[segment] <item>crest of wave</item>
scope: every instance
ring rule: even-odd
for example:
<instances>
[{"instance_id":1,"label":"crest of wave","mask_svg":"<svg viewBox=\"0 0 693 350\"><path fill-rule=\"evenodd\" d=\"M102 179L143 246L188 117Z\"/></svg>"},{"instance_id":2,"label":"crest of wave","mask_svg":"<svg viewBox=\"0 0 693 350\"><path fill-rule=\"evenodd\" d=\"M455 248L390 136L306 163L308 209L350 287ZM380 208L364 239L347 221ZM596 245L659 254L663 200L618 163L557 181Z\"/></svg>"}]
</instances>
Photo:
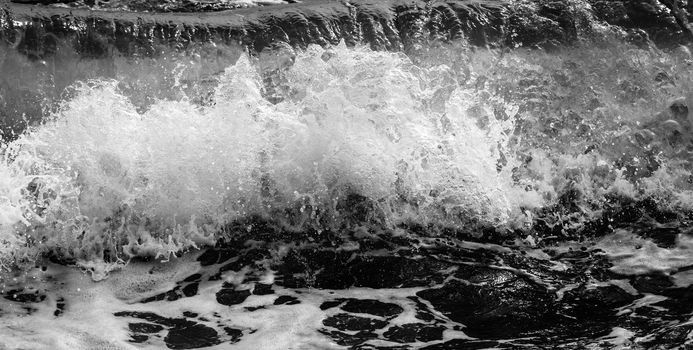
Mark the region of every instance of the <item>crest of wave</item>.
<instances>
[{"instance_id":1,"label":"crest of wave","mask_svg":"<svg viewBox=\"0 0 693 350\"><path fill-rule=\"evenodd\" d=\"M533 193L512 189L510 174L498 161L513 162L505 150L516 110L508 104L506 120L497 120L483 102L493 97L459 87L450 67L417 68L405 55L348 48L342 45L327 51L318 47L309 47L286 72L289 95L282 103L272 104L262 97L262 81L248 57L242 57L219 77L212 106L198 107L187 101L159 101L142 114L118 90L118 81L99 81L77 85L75 97L65 102L59 112L6 147L0 171L0 233L3 257L17 261L47 252L84 262L115 262L133 255L167 255L180 249L214 242L220 228L232 220L255 214L279 216L298 206L304 224L319 219L328 225L340 222L339 200L355 193L373 202L389 224L404 220L462 225L473 223L502 227L514 224L521 206L532 201Z\"/></svg>"}]
</instances>

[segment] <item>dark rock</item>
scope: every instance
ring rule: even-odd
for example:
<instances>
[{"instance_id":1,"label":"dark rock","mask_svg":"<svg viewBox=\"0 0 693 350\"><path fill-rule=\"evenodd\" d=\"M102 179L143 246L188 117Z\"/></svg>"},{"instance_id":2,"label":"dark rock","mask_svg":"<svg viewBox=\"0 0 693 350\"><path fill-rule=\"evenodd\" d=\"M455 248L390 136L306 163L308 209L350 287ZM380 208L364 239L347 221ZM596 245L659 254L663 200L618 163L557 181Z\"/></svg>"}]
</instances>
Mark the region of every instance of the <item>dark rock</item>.
<instances>
[{"instance_id":1,"label":"dark rock","mask_svg":"<svg viewBox=\"0 0 693 350\"><path fill-rule=\"evenodd\" d=\"M418 341L424 342L428 342L436 340L443 340L442 333L447 328L440 326L434 326L417 323L412 323L410 324L405 324L401 326L395 326L390 328L383 334L386 339L397 342L404 343L410 343Z\"/></svg>"},{"instance_id":2,"label":"dark rock","mask_svg":"<svg viewBox=\"0 0 693 350\"><path fill-rule=\"evenodd\" d=\"M166 326L176 326L181 320L186 321L183 319L171 319L157 315L157 314L149 312L124 311L114 313L114 316L119 317L130 317L143 319L151 322Z\"/></svg>"},{"instance_id":3,"label":"dark rock","mask_svg":"<svg viewBox=\"0 0 693 350\"><path fill-rule=\"evenodd\" d=\"M435 318L431 313L423 311L417 311L415 315L416 318L425 321L433 321Z\"/></svg>"},{"instance_id":4,"label":"dark rock","mask_svg":"<svg viewBox=\"0 0 693 350\"><path fill-rule=\"evenodd\" d=\"M386 321L362 317L346 314L337 314L322 321L325 326L336 328L345 331L369 331L382 328L388 325Z\"/></svg>"},{"instance_id":5,"label":"dark rock","mask_svg":"<svg viewBox=\"0 0 693 350\"><path fill-rule=\"evenodd\" d=\"M676 244L678 236L680 232L680 228L654 227L649 227L645 230L641 230L635 231L640 235L647 238L651 239L657 246L664 248L673 248Z\"/></svg>"},{"instance_id":6,"label":"dark rock","mask_svg":"<svg viewBox=\"0 0 693 350\"><path fill-rule=\"evenodd\" d=\"M372 299L348 299L346 303L340 307L342 310L353 313L361 313L370 314L383 317L392 317L397 315L404 311L402 307L396 304L380 302L380 301Z\"/></svg>"},{"instance_id":7,"label":"dark rock","mask_svg":"<svg viewBox=\"0 0 693 350\"><path fill-rule=\"evenodd\" d=\"M217 332L213 329L206 326L184 318L166 318L150 312L123 311L114 313L115 317L128 317L139 318L155 324L143 323L133 323L129 324L130 329L135 332L144 333L153 333L161 331L164 327L168 327L169 330L164 340L167 346L172 349L191 349L212 346L220 343ZM133 339L137 338L146 340L143 336L133 335Z\"/></svg>"},{"instance_id":8,"label":"dark rock","mask_svg":"<svg viewBox=\"0 0 693 350\"><path fill-rule=\"evenodd\" d=\"M657 274L655 275L646 275L633 277L631 281L631 285L638 291L642 293L661 294L668 288L673 286L673 283L669 277L663 274Z\"/></svg>"},{"instance_id":9,"label":"dark rock","mask_svg":"<svg viewBox=\"0 0 693 350\"><path fill-rule=\"evenodd\" d=\"M611 285L610 286L587 289L584 287L566 292L563 301L573 305L566 313L579 319L594 321L604 319L614 318L616 308L628 305L639 297L630 294L619 287Z\"/></svg>"},{"instance_id":10,"label":"dark rock","mask_svg":"<svg viewBox=\"0 0 693 350\"><path fill-rule=\"evenodd\" d=\"M340 305L344 302L344 299L337 299L339 300L327 301L323 302L320 306L321 311L322 310L326 310Z\"/></svg>"},{"instance_id":11,"label":"dark rock","mask_svg":"<svg viewBox=\"0 0 693 350\"><path fill-rule=\"evenodd\" d=\"M199 281L201 277L201 274L197 273L192 275L191 275L184 279L183 282L190 282Z\"/></svg>"},{"instance_id":12,"label":"dark rock","mask_svg":"<svg viewBox=\"0 0 693 350\"><path fill-rule=\"evenodd\" d=\"M249 290L239 290L227 289L225 288L220 290L220 291L216 293L216 298L217 302L223 305L234 305L243 303L251 294Z\"/></svg>"},{"instance_id":13,"label":"dark rock","mask_svg":"<svg viewBox=\"0 0 693 350\"><path fill-rule=\"evenodd\" d=\"M354 259L351 263L351 273L356 280L354 285L358 287L379 288L411 287L426 286L442 282L445 278L439 271L449 267L449 265L429 258L417 260L394 256L361 256Z\"/></svg>"},{"instance_id":14,"label":"dark rock","mask_svg":"<svg viewBox=\"0 0 693 350\"><path fill-rule=\"evenodd\" d=\"M590 252L581 250L570 250L565 252L564 252L555 256L554 259L559 260L574 262L582 262L590 259L592 254Z\"/></svg>"},{"instance_id":15,"label":"dark rock","mask_svg":"<svg viewBox=\"0 0 693 350\"><path fill-rule=\"evenodd\" d=\"M149 336L141 334L132 334L130 339L129 342L134 343L142 343L146 342L149 338Z\"/></svg>"},{"instance_id":16,"label":"dark rock","mask_svg":"<svg viewBox=\"0 0 693 350\"><path fill-rule=\"evenodd\" d=\"M289 305L299 304L300 302L296 297L285 295L281 295L283 296L279 296L274 302L274 305L280 305L284 304Z\"/></svg>"},{"instance_id":17,"label":"dark rock","mask_svg":"<svg viewBox=\"0 0 693 350\"><path fill-rule=\"evenodd\" d=\"M43 301L46 299L46 295L40 294L39 291L31 292L28 293L21 289L17 290L10 290L5 293L4 298L11 301L26 303L38 303Z\"/></svg>"},{"instance_id":18,"label":"dark rock","mask_svg":"<svg viewBox=\"0 0 693 350\"><path fill-rule=\"evenodd\" d=\"M508 271L478 266L468 266L462 265L455 273L456 277L466 280L473 284L485 285L496 284L504 281L517 279L517 275L510 271Z\"/></svg>"},{"instance_id":19,"label":"dark rock","mask_svg":"<svg viewBox=\"0 0 693 350\"><path fill-rule=\"evenodd\" d=\"M664 42L671 43L680 41L690 35L684 28L680 27L672 13L656 2L650 1L604 0L591 0L594 7L594 13L598 18L606 21L607 23L625 28L644 32L646 36L658 42ZM666 4L663 0L661 4Z\"/></svg>"},{"instance_id":20,"label":"dark rock","mask_svg":"<svg viewBox=\"0 0 693 350\"><path fill-rule=\"evenodd\" d=\"M454 339L443 343L427 346L420 349L425 350L469 350L484 349L495 348L500 345L498 342L492 341L482 341L470 340L458 339Z\"/></svg>"},{"instance_id":21,"label":"dark rock","mask_svg":"<svg viewBox=\"0 0 693 350\"><path fill-rule=\"evenodd\" d=\"M293 251L288 254L281 265L277 267L281 277L276 283L289 288L299 288L308 287L330 289L343 289L352 286L354 282L354 275L350 273L347 265L352 253L342 252L337 252L330 250L321 250L312 248L298 251Z\"/></svg>"},{"instance_id":22,"label":"dark rock","mask_svg":"<svg viewBox=\"0 0 693 350\"><path fill-rule=\"evenodd\" d=\"M678 349L680 348L687 349L687 346L680 347L689 339L689 335L693 330L693 325L687 324L689 325L678 325L667 327L657 332L651 340L644 342L645 345L652 349Z\"/></svg>"},{"instance_id":23,"label":"dark rock","mask_svg":"<svg viewBox=\"0 0 693 350\"><path fill-rule=\"evenodd\" d=\"M264 305L260 305L260 306L249 307L245 307L245 311L246 310L250 312L256 311L258 310L265 309L265 307Z\"/></svg>"},{"instance_id":24,"label":"dark rock","mask_svg":"<svg viewBox=\"0 0 693 350\"><path fill-rule=\"evenodd\" d=\"M336 331L329 331L322 329L318 331L330 337L338 344L344 346L352 346L357 345L372 339L377 339L378 336L375 333L366 331L360 331L354 334L350 334L342 332Z\"/></svg>"},{"instance_id":25,"label":"dark rock","mask_svg":"<svg viewBox=\"0 0 693 350\"><path fill-rule=\"evenodd\" d=\"M627 318L618 319L620 321L624 321L622 325L623 328L637 330L643 334L653 335L661 329L663 320L668 323L669 321L676 320L676 317L672 317L667 313L665 309L655 308L648 306L642 306L637 308L631 313L629 313Z\"/></svg>"},{"instance_id":26,"label":"dark rock","mask_svg":"<svg viewBox=\"0 0 693 350\"><path fill-rule=\"evenodd\" d=\"M678 315L683 316L688 315L693 312L693 286L687 286L689 287L673 288L663 291L663 295L669 298L654 304L654 306L667 308L672 315Z\"/></svg>"},{"instance_id":27,"label":"dark rock","mask_svg":"<svg viewBox=\"0 0 693 350\"><path fill-rule=\"evenodd\" d=\"M197 261L199 261L201 266L208 266L213 265L218 263L220 251L211 247L210 249L208 249L200 255L197 259Z\"/></svg>"},{"instance_id":28,"label":"dark rock","mask_svg":"<svg viewBox=\"0 0 693 350\"><path fill-rule=\"evenodd\" d=\"M197 295L199 283L192 283L188 285L184 287L183 286L182 292L185 297L192 297L196 295Z\"/></svg>"},{"instance_id":29,"label":"dark rock","mask_svg":"<svg viewBox=\"0 0 693 350\"><path fill-rule=\"evenodd\" d=\"M56 309L54 312L54 316L59 316L64 312L65 308L65 303L64 298L61 297L57 299L56 305Z\"/></svg>"},{"instance_id":30,"label":"dark rock","mask_svg":"<svg viewBox=\"0 0 693 350\"><path fill-rule=\"evenodd\" d=\"M555 309L553 297L542 287L531 284L517 276L510 280L502 280L502 283L484 285L480 286L467 284L454 280L447 283L441 288L424 290L417 293L418 296L431 302L435 309L443 313L454 321L459 322L468 327L463 331L468 335L477 338L490 338L494 339L509 338L540 331L553 325L563 318L550 311Z\"/></svg>"},{"instance_id":31,"label":"dark rock","mask_svg":"<svg viewBox=\"0 0 693 350\"><path fill-rule=\"evenodd\" d=\"M414 296L411 296L407 298L415 302L416 306L416 312L415 317L418 319L429 322L434 320L435 318L426 305L420 301L420 299Z\"/></svg>"},{"instance_id":32,"label":"dark rock","mask_svg":"<svg viewBox=\"0 0 693 350\"><path fill-rule=\"evenodd\" d=\"M133 332L140 333L157 333L165 329L161 326L156 324L146 323L129 323L128 325L129 329Z\"/></svg>"},{"instance_id":33,"label":"dark rock","mask_svg":"<svg viewBox=\"0 0 693 350\"><path fill-rule=\"evenodd\" d=\"M235 343L239 341L243 335L243 334L242 330L230 327L225 327L223 328L227 335L231 337L230 343Z\"/></svg>"},{"instance_id":34,"label":"dark rock","mask_svg":"<svg viewBox=\"0 0 693 350\"><path fill-rule=\"evenodd\" d=\"M186 311L184 311L183 314L185 317L192 318L194 318L198 316L198 314L194 312Z\"/></svg>"},{"instance_id":35,"label":"dark rock","mask_svg":"<svg viewBox=\"0 0 693 350\"><path fill-rule=\"evenodd\" d=\"M243 269L244 267L249 266L257 265L263 261L271 256L267 250L257 249L251 249L237 254L239 254L237 258L230 262L222 266L219 270L219 272L231 271L235 271L237 272Z\"/></svg>"},{"instance_id":36,"label":"dark rock","mask_svg":"<svg viewBox=\"0 0 693 350\"><path fill-rule=\"evenodd\" d=\"M220 343L217 332L212 328L189 321L170 329L164 340L167 346L172 349L193 349L212 346Z\"/></svg>"},{"instance_id":37,"label":"dark rock","mask_svg":"<svg viewBox=\"0 0 693 350\"><path fill-rule=\"evenodd\" d=\"M146 303L165 300L170 301L174 301L179 299L184 296L180 293L181 288L179 284L171 290L142 300L141 303Z\"/></svg>"},{"instance_id":38,"label":"dark rock","mask_svg":"<svg viewBox=\"0 0 693 350\"><path fill-rule=\"evenodd\" d=\"M274 292L272 289L272 285L270 284L256 283L253 289L253 294L256 295L267 295L274 294Z\"/></svg>"},{"instance_id":39,"label":"dark rock","mask_svg":"<svg viewBox=\"0 0 693 350\"><path fill-rule=\"evenodd\" d=\"M208 266L224 262L238 255L238 251L230 248L211 248L207 250L202 254L197 259L202 266Z\"/></svg>"}]
</instances>

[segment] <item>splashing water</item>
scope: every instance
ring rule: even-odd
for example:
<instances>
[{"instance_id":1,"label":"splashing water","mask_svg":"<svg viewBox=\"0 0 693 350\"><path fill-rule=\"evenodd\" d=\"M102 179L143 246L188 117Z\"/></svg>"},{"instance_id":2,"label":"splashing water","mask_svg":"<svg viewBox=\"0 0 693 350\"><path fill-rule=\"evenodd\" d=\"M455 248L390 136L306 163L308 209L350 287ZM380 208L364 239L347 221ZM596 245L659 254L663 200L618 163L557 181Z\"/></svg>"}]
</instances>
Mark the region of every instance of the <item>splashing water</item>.
<instances>
[{"instance_id":1,"label":"splashing water","mask_svg":"<svg viewBox=\"0 0 693 350\"><path fill-rule=\"evenodd\" d=\"M415 215L418 221L435 221L453 224L477 223L509 228L522 218L517 209L532 199L533 192L514 190L510 172L497 164L507 147L517 108L507 103L505 121L471 116L469 110L486 113L483 99L473 90L457 87L452 70L446 66L419 68L404 55L337 46L329 51L314 46L297 56L295 64L286 72L288 91L285 101L272 105L262 95L262 79L245 56L219 76L210 106L200 107L188 101L158 101L142 114L120 91L116 81L94 81L77 86L75 98L65 102L51 118L7 146L2 171L9 175L3 184L3 226L4 250L12 255L51 251L71 258L116 260L125 256L166 255L190 246L213 243L217 231L226 223L250 215L277 214L297 225L335 225L339 220L338 201L356 193L376 203L384 221L394 223Z\"/></svg>"},{"instance_id":2,"label":"splashing water","mask_svg":"<svg viewBox=\"0 0 693 350\"><path fill-rule=\"evenodd\" d=\"M691 57L635 48L612 39L606 47L566 48L561 52L472 50L465 46L432 46L414 56L340 46L324 49L314 45L299 53L286 46L264 52L255 60L244 55L213 79L190 80L201 67L181 60L176 66L121 62L123 72L135 66L147 76L173 75L158 82L160 100L145 99L137 90L143 83L139 78L119 74L119 80L96 80L75 84L69 97L47 119L4 146L2 197L3 264L30 263L39 255L49 253L61 259L118 263L134 256L167 256L190 247L211 244L224 235L225 224L251 216L271 217L290 230L312 232L334 231L351 220L354 198L367 202L368 214L360 220L390 227L411 223L478 233L489 228L503 235L536 230L562 235L582 229L624 203L654 199L661 210L691 210L687 144L691 127L685 100L675 100L668 109L651 101L671 100L689 91L684 67Z\"/></svg>"}]
</instances>

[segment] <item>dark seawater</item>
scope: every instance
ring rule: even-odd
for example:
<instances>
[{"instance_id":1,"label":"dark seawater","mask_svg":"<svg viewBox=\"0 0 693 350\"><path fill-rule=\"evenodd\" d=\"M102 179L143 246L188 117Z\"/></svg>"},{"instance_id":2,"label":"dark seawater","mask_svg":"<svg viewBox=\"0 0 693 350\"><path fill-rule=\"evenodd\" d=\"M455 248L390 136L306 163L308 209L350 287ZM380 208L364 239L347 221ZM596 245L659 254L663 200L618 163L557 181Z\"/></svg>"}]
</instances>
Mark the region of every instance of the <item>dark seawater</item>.
<instances>
[{"instance_id":1,"label":"dark seawater","mask_svg":"<svg viewBox=\"0 0 693 350\"><path fill-rule=\"evenodd\" d=\"M447 1L96 1L0 1L0 349L685 349L693 347L693 230L693 175L690 168L693 149L693 75L687 5L656 2L451 0Z\"/></svg>"}]
</instances>

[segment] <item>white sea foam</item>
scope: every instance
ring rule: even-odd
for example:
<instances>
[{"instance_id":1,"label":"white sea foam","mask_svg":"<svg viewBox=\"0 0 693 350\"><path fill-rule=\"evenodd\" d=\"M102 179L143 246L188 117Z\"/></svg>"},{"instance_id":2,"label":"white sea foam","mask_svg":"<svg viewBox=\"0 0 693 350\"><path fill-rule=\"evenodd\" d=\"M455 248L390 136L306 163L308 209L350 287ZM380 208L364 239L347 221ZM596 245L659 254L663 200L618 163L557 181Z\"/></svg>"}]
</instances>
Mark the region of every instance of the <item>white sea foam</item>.
<instances>
[{"instance_id":1,"label":"white sea foam","mask_svg":"<svg viewBox=\"0 0 693 350\"><path fill-rule=\"evenodd\" d=\"M343 218L341 202L350 194L359 194L375 207L373 215L387 226L407 221L460 228L493 227L500 232L529 227L538 213L547 225L571 229L601 214L608 196L656 198L665 208L693 209L687 160L680 155L687 136L672 136L657 123L672 116L647 115L656 108L642 98L632 103L617 81L650 85L649 75L616 68L636 64L627 59L596 63L593 56L606 54L598 49L572 52L557 57L519 50L508 56L492 52L443 49L443 53L457 52L461 58L452 59L417 57L416 64L404 54L341 46L325 49L314 46L296 54L292 49L261 56L256 64L246 55L217 75L209 97L189 99L191 86L210 82L182 82L181 78L194 75L195 68L179 64L172 72L172 92L154 94L168 99L148 101L148 89L137 92L142 80L118 74L119 80L97 80L79 84L53 115L4 146L0 169L0 254L4 265L33 261L38 254L49 252L63 258L75 259L100 277L133 256L168 256L184 248L214 243L225 223L252 215L266 215L295 228L321 230L337 227ZM558 117L542 110L552 99L576 111ZM578 100L592 83L603 93L594 103ZM664 60L657 53L637 51L642 60ZM651 98L676 92L653 89ZM651 136L648 144L639 144L643 132ZM550 68L561 62L575 69ZM653 171L646 170L651 162L660 162ZM598 74L617 74L612 81ZM156 71L148 60L144 71ZM556 213L542 209L557 205ZM268 74L277 80L267 85ZM541 84L551 76L550 87ZM596 72L585 76L580 70Z\"/></svg>"},{"instance_id":2,"label":"white sea foam","mask_svg":"<svg viewBox=\"0 0 693 350\"><path fill-rule=\"evenodd\" d=\"M617 232L602 239L598 243L598 247L604 251L614 264L611 269L615 272L626 275L634 275L654 273L676 274L680 268L690 266L693 250L693 238L686 234L678 235L674 247L660 247L650 240L645 239L625 230L618 230Z\"/></svg>"},{"instance_id":3,"label":"white sea foam","mask_svg":"<svg viewBox=\"0 0 693 350\"><path fill-rule=\"evenodd\" d=\"M141 113L119 89L117 81L94 81L76 86L76 94L50 118L8 145L0 170L5 174L0 184L3 249L17 260L23 254L52 251L69 258L114 262L138 255L166 255L186 247L213 243L221 225L251 214L274 214L298 207L304 221L339 221L336 202L354 192L378 204L390 224L414 215L419 222L438 221L459 224L472 222L498 226L512 225L525 199L513 186L509 170L497 168L506 147L517 109L508 103L506 120L494 119L482 95L458 85L449 66L417 67L405 55L339 46L328 51L314 46L299 55L286 74L290 91L282 103L271 104L264 98L261 77L246 56L220 74L211 105L203 108L184 99L158 101ZM446 94L443 106L429 102Z\"/></svg>"}]
</instances>

